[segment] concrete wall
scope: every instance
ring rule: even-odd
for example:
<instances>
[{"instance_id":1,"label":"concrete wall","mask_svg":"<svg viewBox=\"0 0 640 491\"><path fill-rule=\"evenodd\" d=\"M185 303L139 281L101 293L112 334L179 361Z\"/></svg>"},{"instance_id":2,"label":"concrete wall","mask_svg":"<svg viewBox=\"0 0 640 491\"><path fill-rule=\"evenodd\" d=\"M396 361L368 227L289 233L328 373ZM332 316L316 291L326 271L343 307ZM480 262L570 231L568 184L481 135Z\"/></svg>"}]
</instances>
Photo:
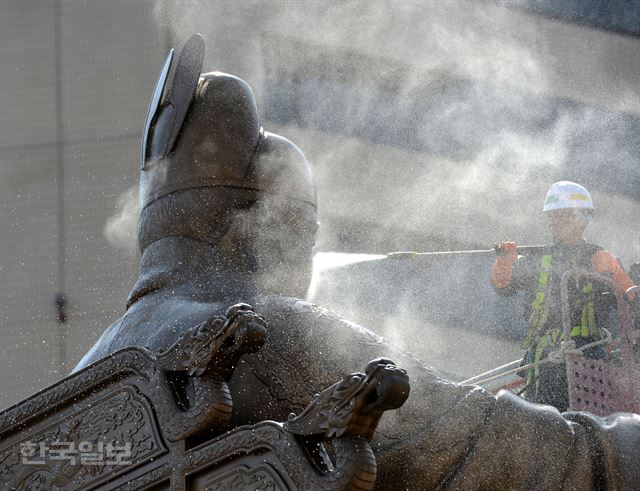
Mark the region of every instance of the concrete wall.
<instances>
[{"instance_id":1,"label":"concrete wall","mask_svg":"<svg viewBox=\"0 0 640 491\"><path fill-rule=\"evenodd\" d=\"M544 233L544 220L530 217L550 181L567 175L588 178L600 210L592 226L592 237L630 261L640 259L638 182L636 119L640 116L638 39L548 19L484 2L313 2L211 1L169 2L139 1L5 0L0 3L0 364L0 406L5 406L54 381L71 368L108 324L120 315L137 270L134 193L126 193L137 184L139 137L151 90L169 44L178 47L191 33L201 31L207 40L206 68L231 72L247 80L256 92L266 129L291 137L308 155L317 174L321 226L320 249L370 252L394 249L483 248L504 237L535 244ZM68 322L57 323L54 297L62 289L68 298ZM586 154L591 165L604 170L602 180L580 164ZM429 110L411 111L427 100L438 102ZM411 129L419 145L407 142L407 127ZM371 112L380 114L381 125L371 125ZM323 98L314 97L313 87L322 87ZM510 125L494 124L508 114ZM444 341L436 351L450 353Z\"/></svg>"},{"instance_id":2,"label":"concrete wall","mask_svg":"<svg viewBox=\"0 0 640 491\"><path fill-rule=\"evenodd\" d=\"M5 1L0 3L0 225L0 364L0 406L4 406L56 380L74 364L116 314L123 311L126 293L135 278L137 258L111 246L103 232L107 219L116 212L117 197L136 182L139 134L147 103L147 93L153 85L157 69L154 63L165 50L154 26L149 23L149 4L138 2L107 2ZM63 289L68 299L68 323L56 322L55 294ZM61 367L60 355L66 363Z\"/></svg>"}]
</instances>

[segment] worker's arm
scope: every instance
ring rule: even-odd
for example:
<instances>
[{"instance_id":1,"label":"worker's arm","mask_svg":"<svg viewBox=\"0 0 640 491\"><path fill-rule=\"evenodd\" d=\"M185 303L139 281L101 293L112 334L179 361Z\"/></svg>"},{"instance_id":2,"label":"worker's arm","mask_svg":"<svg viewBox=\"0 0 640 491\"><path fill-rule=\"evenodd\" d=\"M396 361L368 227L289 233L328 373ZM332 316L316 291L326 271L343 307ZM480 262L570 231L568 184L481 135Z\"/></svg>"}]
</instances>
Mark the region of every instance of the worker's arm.
<instances>
[{"instance_id":1,"label":"worker's arm","mask_svg":"<svg viewBox=\"0 0 640 491\"><path fill-rule=\"evenodd\" d=\"M513 272L513 264L518 260L517 243L515 242L502 242L495 245L494 248L497 252L497 256L492 269L492 281L495 287L499 289L503 289L508 287L511 284Z\"/></svg>"},{"instance_id":2,"label":"worker's arm","mask_svg":"<svg viewBox=\"0 0 640 491\"><path fill-rule=\"evenodd\" d=\"M608 274L614 282L615 282L620 293L624 294L630 287L634 286L634 282L623 269L618 259L608 251L604 250L600 250L592 255L592 264L595 271L602 274ZM629 292L628 297L630 300L634 300L636 296L636 292Z\"/></svg>"}]
</instances>

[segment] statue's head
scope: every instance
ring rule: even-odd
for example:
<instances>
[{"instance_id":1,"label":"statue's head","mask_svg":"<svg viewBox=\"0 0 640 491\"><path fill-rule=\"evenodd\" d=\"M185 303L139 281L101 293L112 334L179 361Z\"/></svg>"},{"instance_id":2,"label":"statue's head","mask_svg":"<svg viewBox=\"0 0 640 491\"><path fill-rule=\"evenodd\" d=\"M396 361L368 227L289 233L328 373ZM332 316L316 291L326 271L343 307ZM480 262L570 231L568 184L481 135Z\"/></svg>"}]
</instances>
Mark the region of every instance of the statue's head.
<instances>
[{"instance_id":1,"label":"statue's head","mask_svg":"<svg viewBox=\"0 0 640 491\"><path fill-rule=\"evenodd\" d=\"M317 226L315 190L310 166L301 150L286 138L264 131L260 125L255 98L250 87L238 77L218 72L200 74L204 49L202 38L196 35L187 42L170 79L173 54L169 53L152 99L143 138L140 196L142 210L139 228L139 243L143 250L157 240L168 237L185 237L205 242L215 248L225 262L237 270L255 273L264 291L303 297L310 279L313 243Z\"/></svg>"}]
</instances>

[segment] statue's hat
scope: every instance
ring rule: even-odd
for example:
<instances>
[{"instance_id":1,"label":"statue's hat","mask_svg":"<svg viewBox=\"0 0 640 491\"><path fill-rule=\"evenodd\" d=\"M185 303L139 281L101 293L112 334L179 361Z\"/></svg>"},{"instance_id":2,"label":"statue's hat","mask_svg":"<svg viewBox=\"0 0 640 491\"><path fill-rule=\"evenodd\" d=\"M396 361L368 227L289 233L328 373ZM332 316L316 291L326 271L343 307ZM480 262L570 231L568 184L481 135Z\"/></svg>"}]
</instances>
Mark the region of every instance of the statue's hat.
<instances>
[{"instance_id":1,"label":"statue's hat","mask_svg":"<svg viewBox=\"0 0 640 491\"><path fill-rule=\"evenodd\" d=\"M304 155L298 147L286 138L265 131L261 128L255 98L249 85L237 77L222 72L200 73L204 57L204 40L198 33L187 41L174 67L173 50L169 52L154 91L148 113L142 138L140 196L142 208L169 194L195 188L224 186L253 190L311 203L315 208L316 198L311 169Z\"/></svg>"}]
</instances>

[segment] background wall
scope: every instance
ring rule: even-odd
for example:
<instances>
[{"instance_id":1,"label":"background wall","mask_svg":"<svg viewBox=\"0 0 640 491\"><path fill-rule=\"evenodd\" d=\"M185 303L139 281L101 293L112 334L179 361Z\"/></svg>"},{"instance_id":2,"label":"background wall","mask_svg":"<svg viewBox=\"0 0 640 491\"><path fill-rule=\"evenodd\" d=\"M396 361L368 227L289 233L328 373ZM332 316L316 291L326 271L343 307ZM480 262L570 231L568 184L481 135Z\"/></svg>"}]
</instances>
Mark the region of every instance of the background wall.
<instances>
[{"instance_id":1,"label":"background wall","mask_svg":"<svg viewBox=\"0 0 640 491\"><path fill-rule=\"evenodd\" d=\"M639 7L630 2L599 2L589 10L578 2L465 0L445 2L329 1L149 1L1 0L0 13L0 299L0 406L6 406L66 374L108 324L120 315L138 269L135 230L139 138L154 81L169 46L179 47L192 32L202 32L207 42L205 69L231 72L247 81L256 93L265 128L291 138L306 152L316 173L321 227L318 250L375 253L402 250L488 249L495 240L511 239L530 244L549 240L539 208L549 183L562 178L577 180L591 189L598 211L588 232L589 239L608 247L628 264L640 260L640 169L637 164L640 116ZM66 323L56 321L55 297L63 291L68 303Z\"/></svg>"}]
</instances>

